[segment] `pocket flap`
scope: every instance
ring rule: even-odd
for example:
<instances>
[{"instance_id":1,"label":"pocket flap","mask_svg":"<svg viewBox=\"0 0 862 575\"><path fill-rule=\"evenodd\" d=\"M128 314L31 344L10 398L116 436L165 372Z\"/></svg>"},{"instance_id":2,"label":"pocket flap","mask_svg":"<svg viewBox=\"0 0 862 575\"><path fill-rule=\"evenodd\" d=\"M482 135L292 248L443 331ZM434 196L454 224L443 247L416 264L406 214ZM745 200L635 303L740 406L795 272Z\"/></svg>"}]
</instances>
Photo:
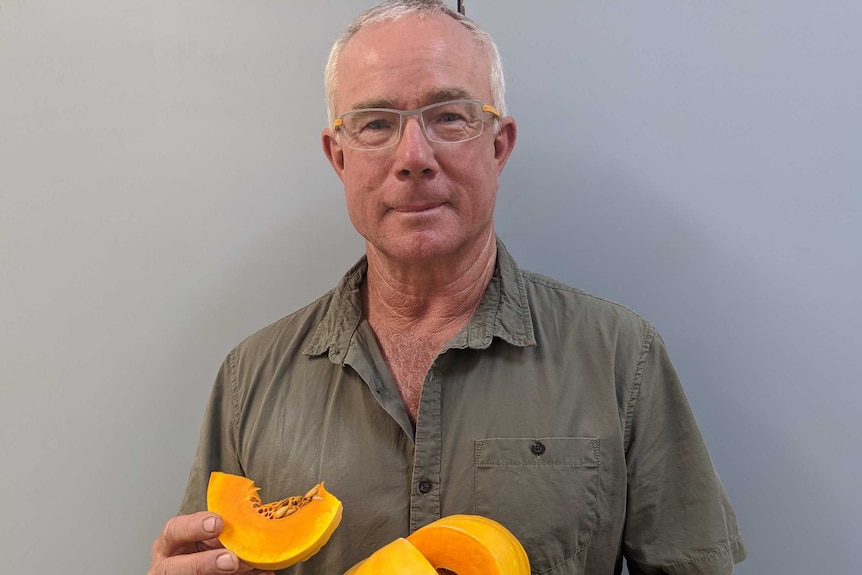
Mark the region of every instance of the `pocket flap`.
<instances>
[{"instance_id":1,"label":"pocket flap","mask_svg":"<svg viewBox=\"0 0 862 575\"><path fill-rule=\"evenodd\" d=\"M599 439L587 437L551 437L547 438L488 438L475 440L475 463L477 467L530 466L598 467L599 462Z\"/></svg>"}]
</instances>

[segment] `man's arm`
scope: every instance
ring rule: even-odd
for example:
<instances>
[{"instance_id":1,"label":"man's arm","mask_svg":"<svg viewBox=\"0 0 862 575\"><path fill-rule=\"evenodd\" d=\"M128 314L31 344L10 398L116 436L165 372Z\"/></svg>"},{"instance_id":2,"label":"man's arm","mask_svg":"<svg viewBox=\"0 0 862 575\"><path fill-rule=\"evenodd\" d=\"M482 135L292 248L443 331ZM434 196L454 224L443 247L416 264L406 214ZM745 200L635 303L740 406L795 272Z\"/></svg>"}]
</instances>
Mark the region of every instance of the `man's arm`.
<instances>
[{"instance_id":1,"label":"man's arm","mask_svg":"<svg viewBox=\"0 0 862 575\"><path fill-rule=\"evenodd\" d=\"M153 545L149 575L205 575L261 572L242 563L232 552L225 550L217 538L223 527L223 520L217 515L206 511L206 493L210 472L216 470L239 473L235 447L233 389L236 355L232 352L222 365L214 384L204 417L199 443L179 515L168 520L162 532Z\"/></svg>"},{"instance_id":2,"label":"man's arm","mask_svg":"<svg viewBox=\"0 0 862 575\"><path fill-rule=\"evenodd\" d=\"M660 336L653 330L652 339L638 366L627 413L626 458L628 473L627 515L623 541L623 550L631 575L726 575L732 573L734 564L744 559L747 553L738 530L736 517L717 474L679 379Z\"/></svg>"},{"instance_id":3,"label":"man's arm","mask_svg":"<svg viewBox=\"0 0 862 575\"><path fill-rule=\"evenodd\" d=\"M224 361L216 377L203 418L196 454L192 463L187 485L179 513L188 514L206 510L206 493L211 472L218 471L240 475L245 475L239 460L236 435L237 403L237 352L233 349Z\"/></svg>"}]
</instances>

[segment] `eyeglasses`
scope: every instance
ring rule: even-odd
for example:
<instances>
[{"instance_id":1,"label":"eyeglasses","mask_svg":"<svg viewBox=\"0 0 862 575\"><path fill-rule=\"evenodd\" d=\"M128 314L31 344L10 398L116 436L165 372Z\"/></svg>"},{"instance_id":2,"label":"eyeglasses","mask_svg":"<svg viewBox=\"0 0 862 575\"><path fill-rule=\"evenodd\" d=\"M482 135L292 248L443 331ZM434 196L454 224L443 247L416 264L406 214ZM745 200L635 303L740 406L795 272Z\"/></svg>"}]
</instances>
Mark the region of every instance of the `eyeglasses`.
<instances>
[{"instance_id":1,"label":"eyeglasses","mask_svg":"<svg viewBox=\"0 0 862 575\"><path fill-rule=\"evenodd\" d=\"M498 110L477 100L461 99L432 104L418 109L405 111L385 108L374 108L354 110L341 115L333 124L333 129L343 133L348 147L360 150L379 150L395 145L400 139L405 116L419 116L421 126L424 134L429 141L437 143L457 143L467 141L478 137L484 132L484 112L491 113L499 119L501 115Z\"/></svg>"}]
</instances>

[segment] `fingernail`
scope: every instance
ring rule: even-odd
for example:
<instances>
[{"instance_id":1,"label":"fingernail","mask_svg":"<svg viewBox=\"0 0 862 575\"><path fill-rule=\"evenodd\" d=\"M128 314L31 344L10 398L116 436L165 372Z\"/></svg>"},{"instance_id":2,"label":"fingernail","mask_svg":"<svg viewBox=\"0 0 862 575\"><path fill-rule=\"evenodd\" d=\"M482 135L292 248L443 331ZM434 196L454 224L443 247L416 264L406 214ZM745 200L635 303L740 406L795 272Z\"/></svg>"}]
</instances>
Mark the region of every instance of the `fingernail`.
<instances>
[{"instance_id":1,"label":"fingernail","mask_svg":"<svg viewBox=\"0 0 862 575\"><path fill-rule=\"evenodd\" d=\"M205 531L211 533L215 532L216 526L216 518L211 516L204 519L203 523L203 527Z\"/></svg>"},{"instance_id":2,"label":"fingernail","mask_svg":"<svg viewBox=\"0 0 862 575\"><path fill-rule=\"evenodd\" d=\"M217 567L222 571L226 571L233 572L236 568L233 556L228 553L223 553L217 557L216 562Z\"/></svg>"}]
</instances>

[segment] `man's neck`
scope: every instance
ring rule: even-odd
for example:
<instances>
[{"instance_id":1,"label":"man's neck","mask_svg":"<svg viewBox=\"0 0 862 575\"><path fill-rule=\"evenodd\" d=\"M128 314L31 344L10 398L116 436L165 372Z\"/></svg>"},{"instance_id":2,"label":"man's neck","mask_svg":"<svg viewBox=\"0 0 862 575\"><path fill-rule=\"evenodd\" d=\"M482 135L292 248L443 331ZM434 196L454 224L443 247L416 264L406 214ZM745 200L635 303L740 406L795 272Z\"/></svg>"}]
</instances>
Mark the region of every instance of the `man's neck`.
<instances>
[{"instance_id":1,"label":"man's neck","mask_svg":"<svg viewBox=\"0 0 862 575\"><path fill-rule=\"evenodd\" d=\"M405 265L393 262L370 249L368 255L368 273L365 288L365 308L369 322L376 332L379 327L390 332L401 332L425 334L453 335L472 317L480 302L494 271L496 260L496 239L492 232L482 244L459 261Z\"/></svg>"},{"instance_id":2,"label":"man's neck","mask_svg":"<svg viewBox=\"0 0 862 575\"><path fill-rule=\"evenodd\" d=\"M473 316L493 275L496 261L496 238L491 232L489 236L469 257L434 265L427 262L412 266L388 265L389 261L369 249L368 258L368 272L363 289L363 298L368 321L378 341L383 357L398 388L412 422L417 421L421 393L427 372L444 346Z\"/></svg>"}]
</instances>

